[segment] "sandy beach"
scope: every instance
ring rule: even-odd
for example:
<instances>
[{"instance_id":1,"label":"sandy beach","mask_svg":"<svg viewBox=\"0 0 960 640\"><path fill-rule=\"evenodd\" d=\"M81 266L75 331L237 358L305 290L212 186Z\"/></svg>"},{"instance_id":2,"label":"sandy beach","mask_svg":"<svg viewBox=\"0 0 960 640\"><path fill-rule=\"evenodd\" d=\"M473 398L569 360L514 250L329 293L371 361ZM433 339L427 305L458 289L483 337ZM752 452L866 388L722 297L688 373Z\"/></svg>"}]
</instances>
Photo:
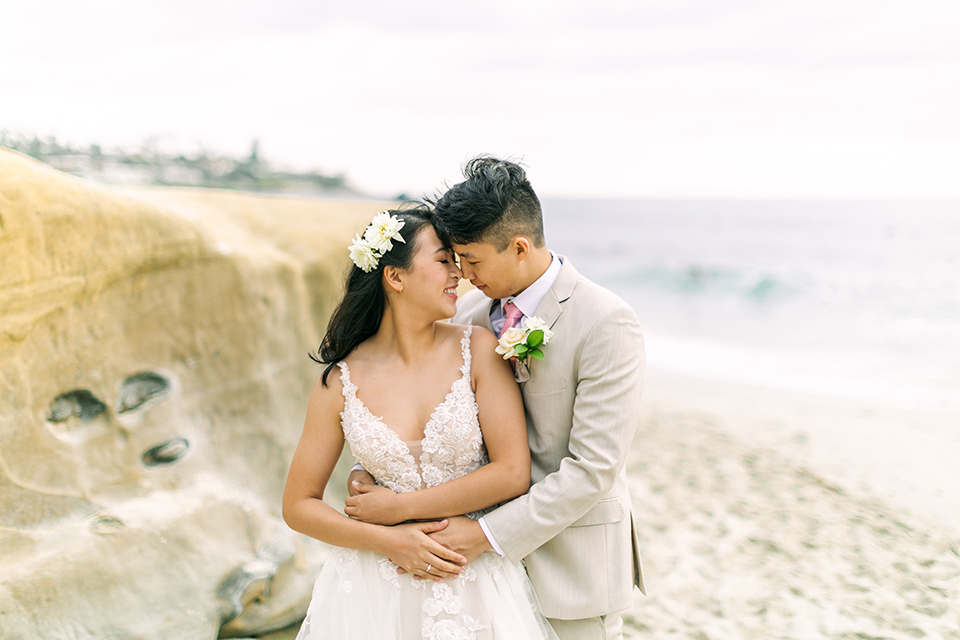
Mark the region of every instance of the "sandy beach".
<instances>
[{"instance_id":1,"label":"sandy beach","mask_svg":"<svg viewBox=\"0 0 960 640\"><path fill-rule=\"evenodd\" d=\"M960 505L952 463L960 451L960 438L949 433L958 416L947 411L913 411L695 379L654 370L649 373L642 424L629 461L634 505L641 537L648 596L638 596L625 617L627 638L858 638L960 638Z\"/></svg>"},{"instance_id":2,"label":"sandy beach","mask_svg":"<svg viewBox=\"0 0 960 640\"><path fill-rule=\"evenodd\" d=\"M952 469L960 439L948 434L960 417L948 411L909 410L695 378L653 369L648 373L642 424L629 459L634 509L640 531L648 596L635 595L635 606L624 614L626 639L763 640L960 638L960 504ZM267 636L263 640L292 640L297 630L293 628Z\"/></svg>"},{"instance_id":3,"label":"sandy beach","mask_svg":"<svg viewBox=\"0 0 960 640\"><path fill-rule=\"evenodd\" d=\"M296 635L296 626L266 636L263 632L297 619L314 578L307 555L280 519L278 497L316 370L306 357L332 308L342 277L343 245L379 203L316 201L203 190L143 190L125 195L65 176L6 151L0 202L6 207L0 313L0 389L15 402L0 405L2 445L0 531L0 637L62 637L60 629L84 628L90 637L143 635L136 628L176 638L211 638L227 617L251 637L286 640ZM924 409L909 406L909 393L882 402L808 395L670 373L655 365L675 363L651 330L647 346L654 363L648 371L641 426L627 461L648 589L625 614L626 638L759 639L841 638L860 639L960 638L960 495L955 467L960 455L960 409L946 402ZM885 368L908 384L911 369ZM162 464L144 454L166 450Z\"/></svg>"}]
</instances>

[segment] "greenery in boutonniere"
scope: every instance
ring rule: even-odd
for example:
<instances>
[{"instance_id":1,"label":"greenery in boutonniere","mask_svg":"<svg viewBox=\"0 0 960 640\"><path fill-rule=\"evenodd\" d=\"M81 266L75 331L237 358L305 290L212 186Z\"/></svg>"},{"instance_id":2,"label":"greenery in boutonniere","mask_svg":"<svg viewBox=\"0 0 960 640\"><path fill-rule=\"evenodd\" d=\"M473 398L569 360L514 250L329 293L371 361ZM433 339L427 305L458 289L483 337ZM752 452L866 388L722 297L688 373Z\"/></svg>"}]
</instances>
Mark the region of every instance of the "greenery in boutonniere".
<instances>
[{"instance_id":1,"label":"greenery in boutonniere","mask_svg":"<svg viewBox=\"0 0 960 640\"><path fill-rule=\"evenodd\" d=\"M544 356L543 348L552 337L553 333L542 319L535 317L529 317L524 319L522 327L513 327L504 331L499 340L499 345L496 349L497 353L502 355L505 360L516 359L520 364L524 364L528 357L543 360Z\"/></svg>"}]
</instances>

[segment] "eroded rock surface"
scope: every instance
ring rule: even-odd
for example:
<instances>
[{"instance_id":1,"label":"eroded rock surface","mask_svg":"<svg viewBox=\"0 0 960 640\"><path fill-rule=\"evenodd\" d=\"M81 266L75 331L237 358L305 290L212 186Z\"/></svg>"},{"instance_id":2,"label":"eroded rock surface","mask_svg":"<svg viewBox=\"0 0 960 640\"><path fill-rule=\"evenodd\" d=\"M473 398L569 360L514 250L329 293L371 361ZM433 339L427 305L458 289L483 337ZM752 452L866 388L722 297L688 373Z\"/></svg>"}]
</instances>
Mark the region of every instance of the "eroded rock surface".
<instances>
[{"instance_id":1,"label":"eroded rock surface","mask_svg":"<svg viewBox=\"0 0 960 640\"><path fill-rule=\"evenodd\" d=\"M326 202L188 189L117 191L63 175L14 152L0 149L0 474L0 638L209 638L256 635L291 624L306 608L313 579L325 554L323 547L288 530L280 518L280 500L287 467L300 433L307 398L319 372L306 355L316 348L341 286L350 238L383 204L370 202Z\"/></svg>"}]
</instances>

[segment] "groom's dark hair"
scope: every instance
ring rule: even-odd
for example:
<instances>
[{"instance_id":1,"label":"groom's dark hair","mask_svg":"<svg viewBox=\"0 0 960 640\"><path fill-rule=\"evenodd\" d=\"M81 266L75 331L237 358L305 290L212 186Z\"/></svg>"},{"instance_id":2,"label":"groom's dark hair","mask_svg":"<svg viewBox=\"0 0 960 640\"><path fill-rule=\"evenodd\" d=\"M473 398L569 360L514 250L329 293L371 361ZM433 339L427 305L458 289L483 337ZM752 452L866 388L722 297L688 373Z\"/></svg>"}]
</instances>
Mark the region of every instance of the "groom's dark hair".
<instances>
[{"instance_id":1,"label":"groom's dark hair","mask_svg":"<svg viewBox=\"0 0 960 640\"><path fill-rule=\"evenodd\" d=\"M531 239L536 247L544 246L544 237L541 204L522 168L517 163L485 155L472 158L463 169L465 180L448 189L443 195L433 200L434 210L433 223L440 238L446 245L485 242L494 245L498 251L504 251L515 236L524 235Z\"/></svg>"}]
</instances>

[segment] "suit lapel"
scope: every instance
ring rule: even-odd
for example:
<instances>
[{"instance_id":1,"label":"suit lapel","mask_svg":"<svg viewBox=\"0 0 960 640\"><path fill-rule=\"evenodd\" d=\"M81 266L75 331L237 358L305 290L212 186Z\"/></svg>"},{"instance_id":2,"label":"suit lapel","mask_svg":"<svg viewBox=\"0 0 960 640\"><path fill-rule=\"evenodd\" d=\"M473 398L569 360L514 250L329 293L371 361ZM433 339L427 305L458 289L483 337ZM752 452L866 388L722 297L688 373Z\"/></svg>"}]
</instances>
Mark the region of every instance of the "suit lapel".
<instances>
[{"instance_id":1,"label":"suit lapel","mask_svg":"<svg viewBox=\"0 0 960 640\"><path fill-rule=\"evenodd\" d=\"M562 303L569 299L575 289L578 276L577 272L569 261L563 256L558 256L561 261L561 269L555 281L538 305L534 315L544 321L551 329L563 311Z\"/></svg>"},{"instance_id":2,"label":"suit lapel","mask_svg":"<svg viewBox=\"0 0 960 640\"><path fill-rule=\"evenodd\" d=\"M561 261L561 270L553 284L541 300L536 309L535 316L544 321L548 327L552 328L559 318L563 311L563 303L570 298L574 291L579 275L570 262L564 256L558 256ZM543 363L534 360L529 363L530 371L530 376L534 376L534 369L542 367ZM525 386L526 380L521 385L522 390ZM549 346L546 346L546 353L549 353Z\"/></svg>"}]
</instances>

